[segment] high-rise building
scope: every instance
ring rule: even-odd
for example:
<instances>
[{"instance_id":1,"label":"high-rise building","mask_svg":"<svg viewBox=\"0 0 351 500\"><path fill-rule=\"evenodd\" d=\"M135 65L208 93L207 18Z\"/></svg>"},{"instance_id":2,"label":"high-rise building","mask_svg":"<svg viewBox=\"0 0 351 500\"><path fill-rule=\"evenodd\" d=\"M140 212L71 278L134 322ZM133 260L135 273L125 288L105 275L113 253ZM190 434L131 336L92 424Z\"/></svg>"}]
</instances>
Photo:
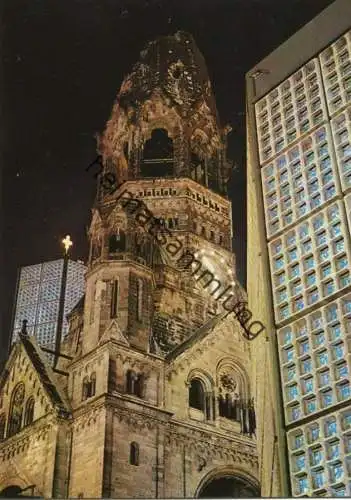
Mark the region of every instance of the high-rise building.
<instances>
[{"instance_id":1,"label":"high-rise building","mask_svg":"<svg viewBox=\"0 0 351 500\"><path fill-rule=\"evenodd\" d=\"M351 462L351 248L350 244L351 174L351 4L349 0L338 0L253 68L247 75L248 151L248 294L251 311L267 325L267 338L253 341L253 374L258 416L258 444L263 495L277 490L279 476L281 493L296 496L350 496ZM269 420L268 428L262 425Z\"/></svg>"},{"instance_id":2,"label":"high-rise building","mask_svg":"<svg viewBox=\"0 0 351 500\"><path fill-rule=\"evenodd\" d=\"M104 175L94 204L89 232L89 254L85 296L69 315L69 332L62 346L55 372L47 364L35 340L23 329L0 378L0 495L13 496L21 492L44 497L144 498L235 497L259 496L260 490L255 434L256 426L250 367L250 343L226 299L241 300L245 294L236 280L235 260L231 245L232 235L231 204L225 189L231 166L226 157L226 136L229 128L221 127L205 61L190 34L179 32L148 43L131 72L124 80L99 143ZM86 177L99 173L95 166L88 166Z\"/></svg>"},{"instance_id":3,"label":"high-rise building","mask_svg":"<svg viewBox=\"0 0 351 500\"><path fill-rule=\"evenodd\" d=\"M16 294L14 319L12 331L12 343L17 342L22 326L23 320L27 320L27 330L29 335L34 335L39 345L48 346L54 349L59 323L59 313L61 302L63 307L62 327L61 334L63 338L68 333L68 324L66 316L83 296L85 289L85 277L86 267L83 262L79 261L68 260L67 270L65 273L64 258L46 262L40 264L22 267L19 271Z\"/></svg>"}]
</instances>

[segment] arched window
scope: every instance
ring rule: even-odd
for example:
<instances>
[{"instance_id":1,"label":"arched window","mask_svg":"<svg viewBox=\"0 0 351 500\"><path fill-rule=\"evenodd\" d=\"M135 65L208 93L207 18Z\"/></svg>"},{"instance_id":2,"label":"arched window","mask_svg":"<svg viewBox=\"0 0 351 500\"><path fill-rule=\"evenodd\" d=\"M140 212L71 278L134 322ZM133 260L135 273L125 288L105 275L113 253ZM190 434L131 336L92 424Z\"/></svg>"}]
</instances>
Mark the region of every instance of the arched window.
<instances>
[{"instance_id":1,"label":"arched window","mask_svg":"<svg viewBox=\"0 0 351 500\"><path fill-rule=\"evenodd\" d=\"M88 376L85 376L83 380L82 389L82 399L83 401L87 399L89 396L90 385L89 378Z\"/></svg>"},{"instance_id":2,"label":"arched window","mask_svg":"<svg viewBox=\"0 0 351 500\"><path fill-rule=\"evenodd\" d=\"M138 443L134 442L132 442L130 446L130 456L129 461L131 465L139 466L139 447Z\"/></svg>"},{"instance_id":3,"label":"arched window","mask_svg":"<svg viewBox=\"0 0 351 500\"><path fill-rule=\"evenodd\" d=\"M22 424L23 409L25 394L25 388L23 383L19 383L14 389L11 398L9 420L8 435L9 437L15 434L21 430Z\"/></svg>"},{"instance_id":4,"label":"arched window","mask_svg":"<svg viewBox=\"0 0 351 500\"><path fill-rule=\"evenodd\" d=\"M174 172L173 166L174 162L173 143L172 139L168 137L167 130L161 128L159 129L154 129L150 139L145 144L143 152L143 156L141 161L140 168L141 176L146 177L157 177L172 176Z\"/></svg>"},{"instance_id":5,"label":"arched window","mask_svg":"<svg viewBox=\"0 0 351 500\"><path fill-rule=\"evenodd\" d=\"M34 417L34 403L35 405L34 398L32 397L30 397L27 401L25 409L24 420L24 426L30 425L33 421Z\"/></svg>"},{"instance_id":6,"label":"arched window","mask_svg":"<svg viewBox=\"0 0 351 500\"><path fill-rule=\"evenodd\" d=\"M0 417L0 442L4 440L5 438L5 433L6 421L5 414L1 414Z\"/></svg>"},{"instance_id":7,"label":"arched window","mask_svg":"<svg viewBox=\"0 0 351 500\"><path fill-rule=\"evenodd\" d=\"M140 321L142 320L142 315L143 291L143 283L142 279L138 279L137 282L137 320Z\"/></svg>"},{"instance_id":8,"label":"arched window","mask_svg":"<svg viewBox=\"0 0 351 500\"><path fill-rule=\"evenodd\" d=\"M95 372L91 374L90 381L90 392L89 396L91 397L95 395L96 389L96 376Z\"/></svg>"},{"instance_id":9,"label":"arched window","mask_svg":"<svg viewBox=\"0 0 351 500\"><path fill-rule=\"evenodd\" d=\"M136 373L132 370L128 370L126 376L126 392L129 394L133 394L135 393L135 389Z\"/></svg>"},{"instance_id":10,"label":"arched window","mask_svg":"<svg viewBox=\"0 0 351 500\"><path fill-rule=\"evenodd\" d=\"M189 407L197 409L203 411L205 410L205 395L204 388L202 383L199 379L195 378L191 380L191 381L189 389Z\"/></svg>"},{"instance_id":11,"label":"arched window","mask_svg":"<svg viewBox=\"0 0 351 500\"><path fill-rule=\"evenodd\" d=\"M109 254L113 254L125 251L125 233L122 231L117 232L117 233L110 235L108 242L109 248Z\"/></svg>"}]
</instances>

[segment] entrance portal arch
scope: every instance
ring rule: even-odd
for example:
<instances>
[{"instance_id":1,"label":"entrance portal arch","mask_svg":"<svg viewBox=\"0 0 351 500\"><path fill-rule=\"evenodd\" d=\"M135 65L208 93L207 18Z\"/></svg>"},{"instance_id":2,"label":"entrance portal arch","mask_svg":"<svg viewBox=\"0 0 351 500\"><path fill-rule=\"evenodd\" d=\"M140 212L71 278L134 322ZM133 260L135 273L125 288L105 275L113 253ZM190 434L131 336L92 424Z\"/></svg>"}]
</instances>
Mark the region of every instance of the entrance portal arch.
<instances>
[{"instance_id":1,"label":"entrance portal arch","mask_svg":"<svg viewBox=\"0 0 351 500\"><path fill-rule=\"evenodd\" d=\"M0 498L12 498L21 497L22 488L20 486L14 485L12 485L5 488L0 491Z\"/></svg>"},{"instance_id":2,"label":"entrance portal arch","mask_svg":"<svg viewBox=\"0 0 351 500\"><path fill-rule=\"evenodd\" d=\"M260 497L260 489L259 484L256 479L243 472L230 469L214 470L205 476L200 483L195 494L195 498L235 498Z\"/></svg>"}]
</instances>

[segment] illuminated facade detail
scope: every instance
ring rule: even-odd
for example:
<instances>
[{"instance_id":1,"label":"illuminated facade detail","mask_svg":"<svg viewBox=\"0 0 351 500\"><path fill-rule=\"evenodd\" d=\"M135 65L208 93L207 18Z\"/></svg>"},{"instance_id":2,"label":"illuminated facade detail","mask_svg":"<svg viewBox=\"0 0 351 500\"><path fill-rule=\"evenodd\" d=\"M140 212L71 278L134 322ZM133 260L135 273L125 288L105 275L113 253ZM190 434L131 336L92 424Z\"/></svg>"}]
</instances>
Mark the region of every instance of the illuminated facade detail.
<instances>
[{"instance_id":1,"label":"illuminated facade detail","mask_svg":"<svg viewBox=\"0 0 351 500\"><path fill-rule=\"evenodd\" d=\"M249 159L248 172L248 217L250 228L248 247L248 294L253 313L267 319L267 331L271 327L268 348L256 342L254 368L257 376L261 369L259 365L263 354L273 360L272 381L279 396L273 404L276 423L272 432L279 437L281 452L276 454L281 481L280 493L295 496L350 496L351 460L348 423L351 417L350 357L351 311L351 242L350 234L351 156L351 30L339 17L322 41L313 42L297 65L297 55L289 49L290 40L258 64L272 69L260 79L248 77L248 103L249 115L248 138ZM321 31L339 10L351 17L350 3L339 0L293 37L290 45L309 46L314 30ZM262 443L261 468L274 467L264 450L272 450L270 438L259 430L258 439ZM261 303L253 281L260 275L269 280ZM258 422L273 395L266 393L258 403ZM267 477L261 489L272 487L272 480ZM275 65L278 58L284 61L278 72ZM256 393L262 394L263 389L257 380ZM284 484L284 477L290 476L290 485ZM285 468L285 455L290 465Z\"/></svg>"},{"instance_id":2,"label":"illuminated facade detail","mask_svg":"<svg viewBox=\"0 0 351 500\"><path fill-rule=\"evenodd\" d=\"M7 493L35 485L33 494L44 497L149 498L203 498L219 491L223 497L259 496L260 490L256 443L256 418L249 371L250 345L233 313L228 314L211 294L215 277L239 300L247 296L236 280L235 257L232 252L231 204L225 192L231 164L226 160L226 136L229 128L220 128L214 98L203 58L190 35L180 32L148 44L131 73L124 81L98 145L105 176L112 172L120 184L111 195L99 183L89 231L89 257L84 297L69 314L69 331L61 346L61 355L54 371L46 364L33 337L23 334L14 348L0 382L3 393L1 415L7 418L11 395L18 381L24 380L27 397L36 397L33 422L0 442L0 483ZM131 213L120 201L121 193L128 191L162 221L162 228L155 238L145 229L146 212ZM175 265L184 251L198 255L208 273L201 284L192 274L191 264Z\"/></svg>"},{"instance_id":3,"label":"illuminated facade detail","mask_svg":"<svg viewBox=\"0 0 351 500\"><path fill-rule=\"evenodd\" d=\"M56 336L59 312L62 276L64 264L63 259L30 266L22 267L19 273L12 338L12 343L18 340L18 335L21 330L24 318L28 321L27 326L28 333L35 336L40 345L54 348ZM65 295L64 300L63 336L68 333L68 323L66 316L82 297L84 293L85 283L84 276L86 269L82 262L69 260L68 264Z\"/></svg>"}]
</instances>

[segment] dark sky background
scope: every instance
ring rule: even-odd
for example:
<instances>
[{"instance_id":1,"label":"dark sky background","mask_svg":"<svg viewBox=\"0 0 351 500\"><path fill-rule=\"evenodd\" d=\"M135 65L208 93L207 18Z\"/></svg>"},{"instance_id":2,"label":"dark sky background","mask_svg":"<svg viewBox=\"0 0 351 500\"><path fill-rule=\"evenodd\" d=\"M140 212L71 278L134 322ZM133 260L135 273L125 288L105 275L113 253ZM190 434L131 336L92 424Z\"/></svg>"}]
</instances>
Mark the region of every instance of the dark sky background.
<instances>
[{"instance_id":1,"label":"dark sky background","mask_svg":"<svg viewBox=\"0 0 351 500\"><path fill-rule=\"evenodd\" d=\"M2 136L3 142L3 265L1 270L3 290L1 305L3 324L1 331L3 355L10 328L17 269L21 266L34 264L61 257L61 240L68 232L73 239L72 258L86 260L88 249L85 230L90 220L90 212L95 190L94 179L84 170L96 157L95 133L103 130L122 80L138 57L139 52L148 40L182 29L192 34L206 60L222 124L230 123L234 130L229 137L229 156L239 167L231 180L230 193L233 202L234 248L237 255L238 277L244 284L246 243L245 168L245 98L244 75L254 65L332 2L327 0L69 0L6 0L2 18L4 30L2 58L4 79Z\"/></svg>"}]
</instances>

